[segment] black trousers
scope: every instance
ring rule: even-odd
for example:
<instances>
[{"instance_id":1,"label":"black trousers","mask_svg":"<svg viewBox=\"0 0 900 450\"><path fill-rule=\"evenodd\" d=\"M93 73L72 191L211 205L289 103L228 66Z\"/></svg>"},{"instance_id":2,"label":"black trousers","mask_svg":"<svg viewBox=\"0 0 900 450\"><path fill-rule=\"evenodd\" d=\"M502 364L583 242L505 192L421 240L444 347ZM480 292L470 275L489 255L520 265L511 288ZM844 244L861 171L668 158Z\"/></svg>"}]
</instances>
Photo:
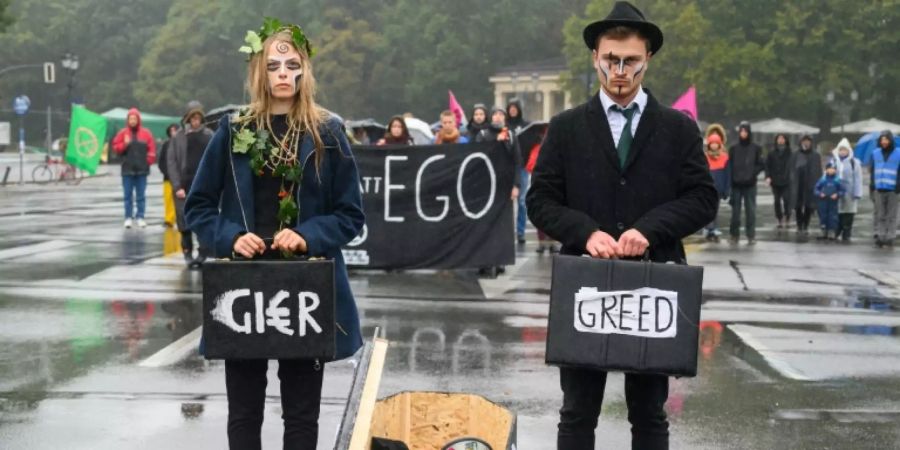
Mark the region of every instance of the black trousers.
<instances>
[{"instance_id":1,"label":"black trousers","mask_svg":"<svg viewBox=\"0 0 900 450\"><path fill-rule=\"evenodd\" d=\"M772 185L772 190L774 197L775 214L778 221L782 221L782 219L790 220L791 213L790 196L790 191L789 186L776 186Z\"/></svg>"},{"instance_id":2,"label":"black trousers","mask_svg":"<svg viewBox=\"0 0 900 450\"><path fill-rule=\"evenodd\" d=\"M564 396L558 428L557 450L595 450L595 432L603 400L607 376L607 372L584 369L560 368L560 381ZM628 410L628 419L631 424L632 450L668 450L668 429L669 425L664 407L668 397L668 377L660 375L625 374L625 393Z\"/></svg>"},{"instance_id":3,"label":"black trousers","mask_svg":"<svg viewBox=\"0 0 900 450\"><path fill-rule=\"evenodd\" d=\"M318 427L323 377L323 367L315 361L303 360L279 360L278 376L281 383L281 400L284 425L283 448L287 450L315 450L317 445ZM233 450L261 450L261 433L266 393L268 360L226 360L226 384L228 403L228 434L229 448Z\"/></svg>"},{"instance_id":4,"label":"black trousers","mask_svg":"<svg viewBox=\"0 0 900 450\"><path fill-rule=\"evenodd\" d=\"M731 199L732 212L730 226L730 234L733 239L737 239L740 235L741 217L741 208L743 204L746 209L746 217L745 228L747 239L755 239L756 204L757 190L755 186L732 186Z\"/></svg>"},{"instance_id":5,"label":"black trousers","mask_svg":"<svg viewBox=\"0 0 900 450\"><path fill-rule=\"evenodd\" d=\"M853 213L840 213L839 215L838 228L835 235L836 238L839 237L844 240L849 240L851 237L852 230L855 214Z\"/></svg>"},{"instance_id":6,"label":"black trousers","mask_svg":"<svg viewBox=\"0 0 900 450\"><path fill-rule=\"evenodd\" d=\"M189 231L180 231L181 235L181 245L183 252L192 252L193 248L193 239L192 232L188 230Z\"/></svg>"},{"instance_id":7,"label":"black trousers","mask_svg":"<svg viewBox=\"0 0 900 450\"><path fill-rule=\"evenodd\" d=\"M190 231L181 231L181 245L183 253L192 253L194 248L193 237L193 233ZM205 258L208 254L205 248L201 245L198 250L198 257Z\"/></svg>"},{"instance_id":8,"label":"black trousers","mask_svg":"<svg viewBox=\"0 0 900 450\"><path fill-rule=\"evenodd\" d=\"M808 205L804 203L798 203L796 206L796 218L798 230L808 230L809 224L813 213L816 209L815 205Z\"/></svg>"}]
</instances>

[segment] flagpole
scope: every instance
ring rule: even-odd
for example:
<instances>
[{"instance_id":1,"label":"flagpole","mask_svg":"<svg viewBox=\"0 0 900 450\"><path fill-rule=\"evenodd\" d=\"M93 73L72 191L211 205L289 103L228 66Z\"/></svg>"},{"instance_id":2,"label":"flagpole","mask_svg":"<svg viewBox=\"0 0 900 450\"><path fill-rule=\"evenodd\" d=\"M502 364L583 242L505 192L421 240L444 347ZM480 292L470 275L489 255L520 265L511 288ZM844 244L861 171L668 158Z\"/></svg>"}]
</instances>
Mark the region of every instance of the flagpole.
<instances>
[{"instance_id":1,"label":"flagpole","mask_svg":"<svg viewBox=\"0 0 900 450\"><path fill-rule=\"evenodd\" d=\"M51 151L52 143L52 107L48 105L47 110L47 125L46 138L48 154L49 155Z\"/></svg>"}]
</instances>

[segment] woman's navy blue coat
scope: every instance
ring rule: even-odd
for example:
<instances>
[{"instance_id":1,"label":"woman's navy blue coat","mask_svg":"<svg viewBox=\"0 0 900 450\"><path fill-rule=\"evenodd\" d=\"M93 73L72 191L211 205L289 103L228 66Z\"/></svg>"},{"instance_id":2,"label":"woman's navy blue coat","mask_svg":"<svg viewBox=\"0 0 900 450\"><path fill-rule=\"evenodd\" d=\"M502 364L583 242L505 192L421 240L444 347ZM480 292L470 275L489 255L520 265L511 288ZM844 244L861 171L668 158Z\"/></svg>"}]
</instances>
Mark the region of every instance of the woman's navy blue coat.
<instances>
[{"instance_id":1,"label":"woman's navy blue coat","mask_svg":"<svg viewBox=\"0 0 900 450\"><path fill-rule=\"evenodd\" d=\"M336 324L336 359L350 357L362 344L358 314L341 251L342 247L361 233L365 220L362 205L358 171L341 120L332 116L320 128L320 134L325 145L325 153L317 172L315 161L314 142L309 133L303 138L298 158L302 161L304 173L302 181L294 194L301 214L294 229L308 244L308 255L332 258L335 264ZM204 247L211 249L217 258L231 258L233 243L239 234L254 231L254 213L253 178L248 155L233 153L231 149L232 134L229 115L220 120L218 129L205 151L186 201L185 214L190 229L196 234Z\"/></svg>"}]
</instances>

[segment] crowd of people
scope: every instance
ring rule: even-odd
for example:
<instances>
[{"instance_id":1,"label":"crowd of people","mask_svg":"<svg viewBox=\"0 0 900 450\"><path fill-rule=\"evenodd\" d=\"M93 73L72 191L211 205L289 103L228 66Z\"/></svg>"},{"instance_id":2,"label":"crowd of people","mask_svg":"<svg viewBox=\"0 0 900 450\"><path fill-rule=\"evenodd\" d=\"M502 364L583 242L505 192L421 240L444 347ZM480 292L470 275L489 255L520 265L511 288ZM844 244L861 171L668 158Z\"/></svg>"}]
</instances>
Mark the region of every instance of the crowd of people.
<instances>
[{"instance_id":1,"label":"crowd of people","mask_svg":"<svg viewBox=\"0 0 900 450\"><path fill-rule=\"evenodd\" d=\"M747 245L756 245L757 187L761 173L773 196L777 232L784 233L794 227L799 238L808 236L813 214L818 214L819 240L851 243L855 218L867 183L874 208L874 241L877 248L893 247L897 226L900 160L900 151L895 150L894 137L889 130L882 133L868 166L855 156L850 141L844 137L826 159L817 151L812 136L803 135L797 150L792 149L789 135L777 133L768 151L754 141L750 123L742 122L738 128L738 142L728 148L726 128L720 124L711 124L705 131L705 150L710 171L720 198L731 206L728 241L738 245L743 227ZM193 100L188 105L181 122L171 124L159 149L150 131L142 126L138 109L129 110L127 126L118 132L112 142L112 149L122 157L122 183L125 196L125 227L145 227L146 183L151 167L155 162L163 175L164 225L179 229L185 263L192 269L199 269L209 253L202 246L195 250L193 235L184 219L184 203L204 151L213 134L205 125L203 106ZM504 108L475 104L465 125L459 126L456 114L449 110L443 111L432 143L436 145L490 142L503 142L515 162L514 186L510 195L517 204L515 227L517 243L524 245L527 219L524 192L529 188L529 179L540 151L540 142L523 149L517 137L529 124L523 117L523 104L514 98ZM375 142L376 146L415 145L404 117L398 114L389 120L384 136ZM538 229L537 253L559 253L559 245ZM722 233L715 219L704 228L705 240L718 244Z\"/></svg>"},{"instance_id":2,"label":"crowd of people","mask_svg":"<svg viewBox=\"0 0 900 450\"><path fill-rule=\"evenodd\" d=\"M726 131L721 124L711 124L706 131L706 154L711 173L721 200L729 201L731 212L729 228L729 243L738 245L743 224L748 246L756 244L757 188L759 175L764 173L766 185L772 189L777 231L782 232L795 226L799 237L807 236L814 212L818 214L820 233L818 240L851 243L854 222L864 191L864 164L856 157L848 139L843 138L828 157L823 158L815 148L812 136L804 135L800 140L800 148L795 151L791 149L789 135L777 134L770 150L766 152L754 141L750 124L743 121L739 127L738 142L726 150ZM874 241L877 248L893 247L897 228L898 178L900 171L900 152L896 151L894 137L890 131L883 131L868 166L870 196L874 204ZM721 234L715 221L705 227L706 240L719 243Z\"/></svg>"}]
</instances>

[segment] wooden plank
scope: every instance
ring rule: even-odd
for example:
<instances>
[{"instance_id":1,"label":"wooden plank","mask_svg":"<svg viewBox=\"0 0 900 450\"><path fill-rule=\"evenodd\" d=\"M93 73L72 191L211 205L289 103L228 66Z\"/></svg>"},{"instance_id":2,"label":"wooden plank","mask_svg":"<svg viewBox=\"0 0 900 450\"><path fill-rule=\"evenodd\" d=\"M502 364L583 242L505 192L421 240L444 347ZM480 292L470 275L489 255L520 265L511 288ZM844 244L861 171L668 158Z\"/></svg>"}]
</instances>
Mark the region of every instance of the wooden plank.
<instances>
[{"instance_id":1,"label":"wooden plank","mask_svg":"<svg viewBox=\"0 0 900 450\"><path fill-rule=\"evenodd\" d=\"M385 361L388 343L385 339L375 338L373 344L373 348L371 357L368 367L365 383L363 387L348 450L368 450L370 446L372 419Z\"/></svg>"},{"instance_id":2,"label":"wooden plank","mask_svg":"<svg viewBox=\"0 0 900 450\"><path fill-rule=\"evenodd\" d=\"M356 413L358 409L370 362L373 350L373 344L366 341L360 353L359 360L355 368L353 380L335 442L334 450L347 450L349 445L356 418Z\"/></svg>"}]
</instances>

